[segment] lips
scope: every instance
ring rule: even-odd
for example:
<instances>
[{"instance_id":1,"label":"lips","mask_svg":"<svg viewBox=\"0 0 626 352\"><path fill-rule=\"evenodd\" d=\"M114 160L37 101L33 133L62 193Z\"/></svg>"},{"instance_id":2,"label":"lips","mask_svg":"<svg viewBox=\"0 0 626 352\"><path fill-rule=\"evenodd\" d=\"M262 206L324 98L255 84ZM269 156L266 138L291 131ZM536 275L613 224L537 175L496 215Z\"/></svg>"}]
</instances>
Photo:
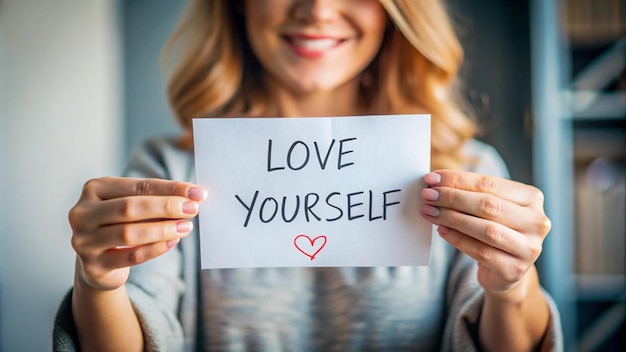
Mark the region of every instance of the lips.
<instances>
[{"instance_id":1,"label":"lips","mask_svg":"<svg viewBox=\"0 0 626 352\"><path fill-rule=\"evenodd\" d=\"M304 48L310 50L322 50L329 49L341 43L341 40L326 38L313 39L307 38L288 38L288 40L292 45Z\"/></svg>"},{"instance_id":2,"label":"lips","mask_svg":"<svg viewBox=\"0 0 626 352\"><path fill-rule=\"evenodd\" d=\"M341 38L326 36L296 35L285 35L283 38L289 47L298 55L311 58L323 56L324 55L343 44L346 40Z\"/></svg>"}]
</instances>

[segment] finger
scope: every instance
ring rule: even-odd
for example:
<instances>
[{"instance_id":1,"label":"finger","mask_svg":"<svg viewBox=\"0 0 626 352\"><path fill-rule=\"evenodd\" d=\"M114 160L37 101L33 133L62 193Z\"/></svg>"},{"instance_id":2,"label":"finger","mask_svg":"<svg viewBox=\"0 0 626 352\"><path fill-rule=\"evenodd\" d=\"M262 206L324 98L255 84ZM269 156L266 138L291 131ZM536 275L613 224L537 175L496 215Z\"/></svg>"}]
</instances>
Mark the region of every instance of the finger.
<instances>
[{"instance_id":1,"label":"finger","mask_svg":"<svg viewBox=\"0 0 626 352\"><path fill-rule=\"evenodd\" d=\"M189 218L196 216L199 208L198 203L187 198L167 196L136 196L119 198L102 201L92 205L89 209L82 214L84 223L106 225L137 222L149 220L174 219Z\"/></svg>"},{"instance_id":2,"label":"finger","mask_svg":"<svg viewBox=\"0 0 626 352\"><path fill-rule=\"evenodd\" d=\"M527 206L533 204L543 206L543 193L535 187L510 180L502 178L469 172L450 170L438 170L428 174L424 178L427 184L432 187L448 187L470 191L490 194L523 206Z\"/></svg>"},{"instance_id":3,"label":"finger","mask_svg":"<svg viewBox=\"0 0 626 352\"><path fill-rule=\"evenodd\" d=\"M428 220L437 225L456 230L472 238L489 246L519 258L530 258L534 252L529 249L528 239L525 236L503 225L493 221L483 219L453 210L445 208L436 208L429 205L423 205L420 209L423 216Z\"/></svg>"},{"instance_id":4,"label":"finger","mask_svg":"<svg viewBox=\"0 0 626 352\"><path fill-rule=\"evenodd\" d=\"M528 269L524 262L499 249L490 246L474 238L456 230L440 226L437 231L442 238L455 247L475 260L480 264L488 267L508 282L517 282L521 276Z\"/></svg>"},{"instance_id":5,"label":"finger","mask_svg":"<svg viewBox=\"0 0 626 352\"><path fill-rule=\"evenodd\" d=\"M87 197L105 200L130 196L174 196L185 197L197 201L201 201L205 199L207 195L206 190L191 183L154 178L150 179L117 177L104 177L90 180L83 186L83 197Z\"/></svg>"},{"instance_id":6,"label":"finger","mask_svg":"<svg viewBox=\"0 0 626 352\"><path fill-rule=\"evenodd\" d=\"M165 242L186 236L190 233L193 228L192 222L185 220L170 220L168 221L144 222L139 223L111 225L98 228L91 236L88 236L89 245L96 248L106 249L128 247L135 247L157 242Z\"/></svg>"},{"instance_id":7,"label":"finger","mask_svg":"<svg viewBox=\"0 0 626 352\"><path fill-rule=\"evenodd\" d=\"M174 247L179 243L180 239L175 239L166 242L162 241L140 246L129 248L112 249L102 254L101 261L103 268L110 270L137 265L151 260L160 256Z\"/></svg>"},{"instance_id":8,"label":"finger","mask_svg":"<svg viewBox=\"0 0 626 352\"><path fill-rule=\"evenodd\" d=\"M490 194L469 191L447 187L424 188L421 193L424 204L430 205L440 208L448 208L480 218L491 220L500 223L513 229L524 232L533 224L538 221L535 211Z\"/></svg>"}]
</instances>

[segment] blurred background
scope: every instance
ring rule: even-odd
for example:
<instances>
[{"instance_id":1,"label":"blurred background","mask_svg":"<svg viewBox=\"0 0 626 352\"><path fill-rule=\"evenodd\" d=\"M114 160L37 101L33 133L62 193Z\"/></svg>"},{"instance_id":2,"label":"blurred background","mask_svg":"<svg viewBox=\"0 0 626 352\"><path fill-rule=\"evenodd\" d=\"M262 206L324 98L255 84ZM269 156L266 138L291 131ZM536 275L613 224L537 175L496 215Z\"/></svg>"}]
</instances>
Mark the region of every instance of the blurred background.
<instances>
[{"instance_id":1,"label":"blurred background","mask_svg":"<svg viewBox=\"0 0 626 352\"><path fill-rule=\"evenodd\" d=\"M626 345L626 165L626 0L449 0L468 57L462 72L468 96L484 129L480 138L494 145L506 160L514 179L539 186L546 194L546 211L554 223L539 264L543 285L553 295L561 310L568 351L623 350ZM148 135L176 133L180 130L172 118L165 96L165 80L160 61L161 49L184 6L184 0L0 0L0 351L49 351L55 309L72 283L74 255L71 247L67 213L76 201L85 181L91 177L120 174L130 151Z\"/></svg>"}]
</instances>

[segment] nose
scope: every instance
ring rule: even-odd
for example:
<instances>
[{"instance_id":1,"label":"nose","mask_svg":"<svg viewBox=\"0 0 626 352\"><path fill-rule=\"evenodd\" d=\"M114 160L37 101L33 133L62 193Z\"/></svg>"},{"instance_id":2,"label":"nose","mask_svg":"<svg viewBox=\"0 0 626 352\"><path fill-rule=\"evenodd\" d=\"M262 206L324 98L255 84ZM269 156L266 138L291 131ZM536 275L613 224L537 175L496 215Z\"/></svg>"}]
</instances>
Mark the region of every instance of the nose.
<instances>
[{"instance_id":1,"label":"nose","mask_svg":"<svg viewBox=\"0 0 626 352\"><path fill-rule=\"evenodd\" d=\"M337 3L341 0L297 0L293 9L294 17L300 20L311 22L322 21L330 19L336 15L337 7Z\"/></svg>"}]
</instances>

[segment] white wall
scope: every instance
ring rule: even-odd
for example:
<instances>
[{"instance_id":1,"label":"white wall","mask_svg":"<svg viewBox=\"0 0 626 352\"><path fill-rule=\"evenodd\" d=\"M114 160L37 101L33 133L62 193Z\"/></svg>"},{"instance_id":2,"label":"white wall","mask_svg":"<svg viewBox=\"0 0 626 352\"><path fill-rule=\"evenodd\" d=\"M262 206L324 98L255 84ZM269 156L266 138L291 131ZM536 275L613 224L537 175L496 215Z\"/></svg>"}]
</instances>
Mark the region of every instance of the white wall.
<instances>
[{"instance_id":1,"label":"white wall","mask_svg":"<svg viewBox=\"0 0 626 352\"><path fill-rule=\"evenodd\" d=\"M186 2L182 0L136 0L120 2L123 21L123 42L125 103L124 109L126 138L125 137L126 155L146 138L157 135L180 135L181 128L175 120L168 105L166 93L166 79L161 61L161 53L165 43L173 31Z\"/></svg>"},{"instance_id":2,"label":"white wall","mask_svg":"<svg viewBox=\"0 0 626 352\"><path fill-rule=\"evenodd\" d=\"M72 284L74 255L70 245L70 230L67 220L67 212L76 201L83 184L90 177L120 173L120 152L122 148L120 49L117 1L107 0L2 0L0 6L0 108L0 351L50 351L52 323L56 309L64 293Z\"/></svg>"}]
</instances>

